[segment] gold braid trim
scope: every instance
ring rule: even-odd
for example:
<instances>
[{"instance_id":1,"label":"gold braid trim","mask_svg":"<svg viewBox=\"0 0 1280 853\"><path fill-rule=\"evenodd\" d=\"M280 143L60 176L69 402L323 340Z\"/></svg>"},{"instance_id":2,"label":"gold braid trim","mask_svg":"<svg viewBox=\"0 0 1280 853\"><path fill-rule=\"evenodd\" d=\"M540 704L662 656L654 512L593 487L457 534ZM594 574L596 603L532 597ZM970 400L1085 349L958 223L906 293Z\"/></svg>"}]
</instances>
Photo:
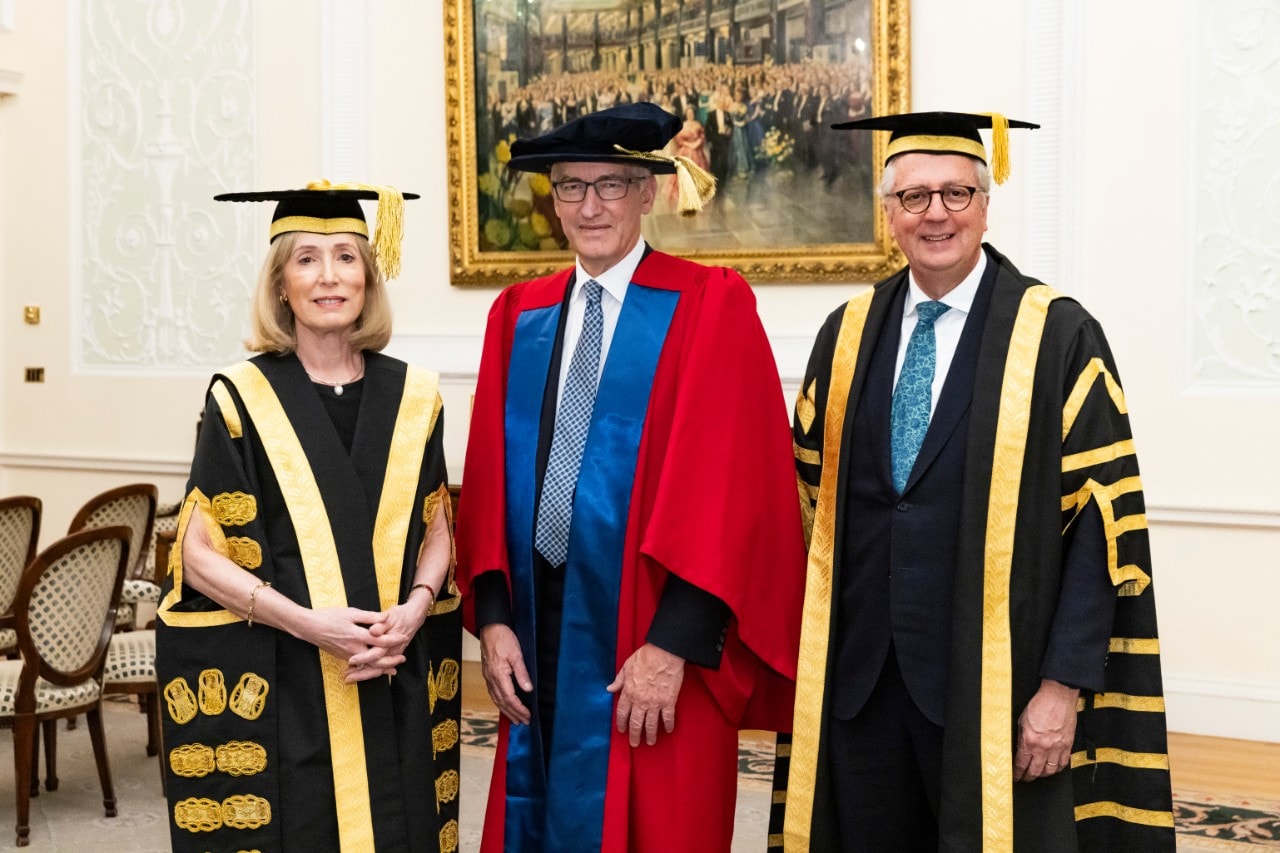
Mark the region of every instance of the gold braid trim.
<instances>
[{"instance_id":1,"label":"gold braid trim","mask_svg":"<svg viewBox=\"0 0 1280 853\"><path fill-rule=\"evenodd\" d=\"M415 498L426 448L439 414L438 374L410 365L405 377L403 390L390 444L373 535L375 566L381 608L385 611L399 602L408 533L416 502Z\"/></svg>"},{"instance_id":2,"label":"gold braid trim","mask_svg":"<svg viewBox=\"0 0 1280 853\"><path fill-rule=\"evenodd\" d=\"M1094 752L1094 757L1090 758L1088 752L1084 750L1071 754L1071 768L1102 763L1111 763L1130 768L1145 769L1169 770L1168 754L1158 753L1146 753L1132 752L1115 748L1097 748Z\"/></svg>"},{"instance_id":3,"label":"gold braid trim","mask_svg":"<svg viewBox=\"0 0 1280 853\"><path fill-rule=\"evenodd\" d=\"M261 437L297 535L312 608L346 607L347 600L335 542L316 480L295 431L268 381L253 363L241 362L225 373L235 385ZM324 703L329 735L339 840L342 849L367 850L375 848L359 696L356 686L345 684L346 662L322 650L318 652L324 688Z\"/></svg>"},{"instance_id":4,"label":"gold braid trim","mask_svg":"<svg viewBox=\"0 0 1280 853\"><path fill-rule=\"evenodd\" d=\"M1076 806L1074 814L1077 821L1097 817L1111 817L1125 822L1157 827L1174 828L1174 817L1171 812L1142 809L1123 805L1115 802L1105 801Z\"/></svg>"},{"instance_id":5,"label":"gold braid trim","mask_svg":"<svg viewBox=\"0 0 1280 853\"><path fill-rule=\"evenodd\" d=\"M1049 306L1059 295L1046 285L1028 288L1022 297L1012 333L1001 386L987 518L983 597L980 732L980 766L983 849L989 853L1013 853L1013 779L1008 763L1013 752L1012 683L1010 608L1010 587L1019 499L1038 355Z\"/></svg>"},{"instance_id":6,"label":"gold braid trim","mask_svg":"<svg viewBox=\"0 0 1280 853\"><path fill-rule=\"evenodd\" d=\"M1112 637L1109 646L1109 651L1113 653L1134 654L1159 654L1159 640L1155 638L1126 638Z\"/></svg>"},{"instance_id":7,"label":"gold braid trim","mask_svg":"<svg viewBox=\"0 0 1280 853\"><path fill-rule=\"evenodd\" d=\"M825 413L821 476L809 549L796 689L787 808L783 833L786 851L793 853L809 850L830 632L835 531L842 436L850 388L858 358L864 325L875 291L870 288L847 304L833 355L827 405Z\"/></svg>"},{"instance_id":8,"label":"gold braid trim","mask_svg":"<svg viewBox=\"0 0 1280 853\"><path fill-rule=\"evenodd\" d=\"M1063 425L1063 441L1065 442L1091 390L1099 377L1103 379L1107 392L1116 410L1122 414L1127 414L1127 403L1122 389L1105 365L1101 358L1095 356L1085 367L1078 379L1064 406Z\"/></svg>"},{"instance_id":9,"label":"gold braid trim","mask_svg":"<svg viewBox=\"0 0 1280 853\"><path fill-rule=\"evenodd\" d=\"M1120 565L1118 539L1125 533L1148 529L1145 513L1138 513L1116 518L1114 500L1124 495L1142 492L1141 480L1137 475L1121 479L1105 487L1091 478L1076 492L1061 499L1064 513L1074 510L1077 516L1091 499L1097 504L1104 527L1104 533L1107 545L1108 568L1113 585L1118 587L1117 594L1123 596L1140 596L1150 584L1151 578L1143 569L1135 564Z\"/></svg>"}]
</instances>

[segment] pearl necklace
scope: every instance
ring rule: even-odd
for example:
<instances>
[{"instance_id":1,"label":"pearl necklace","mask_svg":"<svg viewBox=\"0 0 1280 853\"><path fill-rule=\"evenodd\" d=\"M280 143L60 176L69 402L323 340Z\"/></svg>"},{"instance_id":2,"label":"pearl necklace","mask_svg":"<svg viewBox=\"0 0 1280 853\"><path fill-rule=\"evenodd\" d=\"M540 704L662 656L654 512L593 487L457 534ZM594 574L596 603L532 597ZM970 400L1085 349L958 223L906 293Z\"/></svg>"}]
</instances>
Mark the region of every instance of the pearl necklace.
<instances>
[{"instance_id":1,"label":"pearl necklace","mask_svg":"<svg viewBox=\"0 0 1280 853\"><path fill-rule=\"evenodd\" d=\"M361 361L361 366L355 375L349 379L342 382L330 382L319 378L304 369L310 379L315 383L325 385L332 388L336 396L341 396L344 392L344 386L359 380L363 377L365 369L364 361L362 356Z\"/></svg>"}]
</instances>

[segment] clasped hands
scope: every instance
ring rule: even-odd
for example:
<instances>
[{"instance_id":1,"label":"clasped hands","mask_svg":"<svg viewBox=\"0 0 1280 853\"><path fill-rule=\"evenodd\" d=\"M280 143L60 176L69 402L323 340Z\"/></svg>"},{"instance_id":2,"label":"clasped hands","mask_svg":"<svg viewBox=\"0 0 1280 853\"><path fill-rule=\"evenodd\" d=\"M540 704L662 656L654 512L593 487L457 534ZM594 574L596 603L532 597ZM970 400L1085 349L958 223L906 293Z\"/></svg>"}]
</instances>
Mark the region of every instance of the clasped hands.
<instances>
[{"instance_id":1,"label":"clasped hands","mask_svg":"<svg viewBox=\"0 0 1280 853\"><path fill-rule=\"evenodd\" d=\"M379 612L350 608L325 608L311 611L311 635L307 639L315 645L347 663L344 680L348 684L396 674L396 667L405 661L404 651L424 622L431 603L430 596L420 595L425 602L408 601Z\"/></svg>"},{"instance_id":2,"label":"clasped hands","mask_svg":"<svg viewBox=\"0 0 1280 853\"><path fill-rule=\"evenodd\" d=\"M642 738L650 746L657 742L659 723L668 734L674 730L676 719L675 709L683 679L684 659L646 642L624 662L614 681L605 688L618 696L615 719L618 731L628 734L631 747L639 747ZM533 690L533 684L523 660L518 640L509 626L499 623L483 626L480 633L482 670L491 699L503 715L516 724L529 724L531 712L518 696L517 688L527 694Z\"/></svg>"}]
</instances>

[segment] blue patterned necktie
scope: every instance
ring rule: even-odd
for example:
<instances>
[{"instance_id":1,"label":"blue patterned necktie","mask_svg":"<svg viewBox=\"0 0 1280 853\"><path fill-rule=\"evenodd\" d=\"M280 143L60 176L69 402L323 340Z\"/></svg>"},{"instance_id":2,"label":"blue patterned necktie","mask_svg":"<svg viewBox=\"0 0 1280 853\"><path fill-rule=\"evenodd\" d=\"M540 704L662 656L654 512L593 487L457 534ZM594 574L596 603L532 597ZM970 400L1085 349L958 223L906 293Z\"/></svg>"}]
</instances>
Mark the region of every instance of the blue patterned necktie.
<instances>
[{"instance_id":1,"label":"blue patterned necktie","mask_svg":"<svg viewBox=\"0 0 1280 853\"><path fill-rule=\"evenodd\" d=\"M603 331L603 318L601 304L602 289L598 282L589 279L583 287L587 301L582 331L571 359L564 389L557 410L550 453L543 483L535 534L535 547L552 566L564 564L567 556L573 497L596 396Z\"/></svg>"},{"instance_id":2,"label":"blue patterned necktie","mask_svg":"<svg viewBox=\"0 0 1280 853\"><path fill-rule=\"evenodd\" d=\"M932 402L932 388L936 367L935 320L951 307L938 301L924 301L916 306L918 319L908 343L897 385L893 393L891 405L891 455L893 480L899 494L903 493L929 425Z\"/></svg>"}]
</instances>

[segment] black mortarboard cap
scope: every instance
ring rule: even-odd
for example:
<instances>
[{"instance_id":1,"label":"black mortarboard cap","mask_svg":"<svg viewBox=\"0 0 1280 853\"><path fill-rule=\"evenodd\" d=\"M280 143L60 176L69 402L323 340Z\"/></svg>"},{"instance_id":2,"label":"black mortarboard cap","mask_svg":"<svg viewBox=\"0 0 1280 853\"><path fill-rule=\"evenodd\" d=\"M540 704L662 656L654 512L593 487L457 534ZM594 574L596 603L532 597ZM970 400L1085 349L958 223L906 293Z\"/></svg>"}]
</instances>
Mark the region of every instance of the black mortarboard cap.
<instances>
[{"instance_id":1,"label":"black mortarboard cap","mask_svg":"<svg viewBox=\"0 0 1280 853\"><path fill-rule=\"evenodd\" d=\"M274 191L226 193L215 196L216 201L248 202L277 201L270 230L270 242L285 233L296 231L325 234L355 233L370 239L368 227L359 200L377 200L378 204L375 234L372 239L379 268L387 279L398 277L400 264L400 246L403 230L403 201L420 198L418 194L399 191L392 187L352 183L332 184L324 180L310 182L306 188Z\"/></svg>"},{"instance_id":2,"label":"black mortarboard cap","mask_svg":"<svg viewBox=\"0 0 1280 853\"><path fill-rule=\"evenodd\" d=\"M669 157L657 160L642 155L662 149L682 128L683 121L650 101L618 106L581 116L537 137L517 139L511 146L510 168L525 171L547 173L556 162L608 162L631 163L643 166L655 173L670 174L677 172Z\"/></svg>"},{"instance_id":3,"label":"black mortarboard cap","mask_svg":"<svg viewBox=\"0 0 1280 853\"><path fill-rule=\"evenodd\" d=\"M1007 132L1009 128L1039 129L1039 124L1007 119L998 113L976 114L936 111L875 117L831 125L833 129L878 130L893 131L885 156L885 164L900 154L917 152L940 154L963 154L988 163L979 129L993 129L991 171L997 183L1003 183L1009 173Z\"/></svg>"}]
</instances>

